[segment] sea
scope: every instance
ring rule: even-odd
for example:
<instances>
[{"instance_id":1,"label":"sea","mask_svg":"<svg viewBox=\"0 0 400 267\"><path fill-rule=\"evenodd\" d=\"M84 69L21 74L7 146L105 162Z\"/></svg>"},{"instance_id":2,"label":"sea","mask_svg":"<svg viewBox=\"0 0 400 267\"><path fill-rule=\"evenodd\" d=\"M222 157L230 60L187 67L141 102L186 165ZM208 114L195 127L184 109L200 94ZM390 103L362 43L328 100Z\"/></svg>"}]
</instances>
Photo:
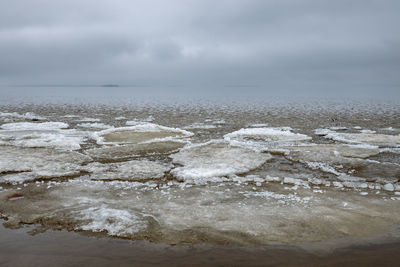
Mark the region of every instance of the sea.
<instances>
[{"instance_id":1,"label":"sea","mask_svg":"<svg viewBox=\"0 0 400 267\"><path fill-rule=\"evenodd\" d=\"M0 216L1 220L0 263L6 266L55 265L83 264L97 266L114 264L161 265L230 265L306 265L385 264L390 265L399 259L400 237L400 99L352 96L279 93L244 87L227 87L203 92L201 88L125 86L3 86L0 90Z\"/></svg>"}]
</instances>

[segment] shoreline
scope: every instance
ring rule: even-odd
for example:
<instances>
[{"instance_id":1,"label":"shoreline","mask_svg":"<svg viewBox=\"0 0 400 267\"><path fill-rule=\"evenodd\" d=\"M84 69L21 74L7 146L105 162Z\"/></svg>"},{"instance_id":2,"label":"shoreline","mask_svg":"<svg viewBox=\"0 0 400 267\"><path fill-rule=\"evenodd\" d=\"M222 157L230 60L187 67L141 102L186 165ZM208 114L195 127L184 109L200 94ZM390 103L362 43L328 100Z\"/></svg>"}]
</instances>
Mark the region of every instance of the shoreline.
<instances>
[{"instance_id":1,"label":"shoreline","mask_svg":"<svg viewBox=\"0 0 400 267\"><path fill-rule=\"evenodd\" d=\"M112 265L121 266L185 266L189 265L194 266L263 266L268 265L277 266L394 266L400 259L400 241L393 240L380 243L362 243L345 246L343 244L329 250L318 250L306 249L302 246L282 245L272 245L257 247L212 246L206 245L182 246L174 246L163 244L156 244L145 241L134 241L103 237L94 237L74 232L60 231L49 231L33 236L27 232L34 227L28 226L17 229L8 229L1 225L0 230L1 239L0 244L0 266L74 266L78 265L93 266L108 266ZM318 243L312 244L317 247Z\"/></svg>"}]
</instances>

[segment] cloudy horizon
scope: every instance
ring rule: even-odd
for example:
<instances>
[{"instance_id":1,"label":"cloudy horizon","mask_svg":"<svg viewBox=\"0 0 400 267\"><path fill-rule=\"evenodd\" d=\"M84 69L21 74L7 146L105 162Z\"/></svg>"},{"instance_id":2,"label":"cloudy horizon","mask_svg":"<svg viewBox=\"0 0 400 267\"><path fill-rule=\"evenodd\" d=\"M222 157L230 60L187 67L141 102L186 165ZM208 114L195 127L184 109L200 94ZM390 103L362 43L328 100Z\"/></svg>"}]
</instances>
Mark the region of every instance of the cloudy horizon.
<instances>
[{"instance_id":1,"label":"cloudy horizon","mask_svg":"<svg viewBox=\"0 0 400 267\"><path fill-rule=\"evenodd\" d=\"M171 0L129 1L125 0L109 1L88 1L4 0L0 13L0 85L90 85L109 84L155 86L222 86L272 88L279 90L307 91L370 92L399 95L400 75L400 37L398 33L400 2L394 1L352 0L327 1L307 0L300 1L280 0L257 1L253 0L187 1Z\"/></svg>"}]
</instances>

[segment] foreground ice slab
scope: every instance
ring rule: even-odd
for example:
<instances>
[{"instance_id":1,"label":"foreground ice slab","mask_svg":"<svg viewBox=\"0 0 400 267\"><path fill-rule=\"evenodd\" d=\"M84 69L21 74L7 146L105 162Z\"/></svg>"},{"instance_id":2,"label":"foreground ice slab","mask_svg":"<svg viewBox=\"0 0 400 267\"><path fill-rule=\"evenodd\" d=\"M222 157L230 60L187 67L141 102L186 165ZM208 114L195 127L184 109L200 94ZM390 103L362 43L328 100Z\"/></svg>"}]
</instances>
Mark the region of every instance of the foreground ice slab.
<instances>
[{"instance_id":1,"label":"foreground ice slab","mask_svg":"<svg viewBox=\"0 0 400 267\"><path fill-rule=\"evenodd\" d=\"M251 185L240 185L228 183L203 186L186 186L173 182L159 185L149 182L145 183L92 181L76 179L68 182L31 183L19 190L12 189L0 191L0 210L3 217L7 218L6 226L15 227L22 223L39 223L45 228L79 230L104 233L112 236L135 239L141 239L172 244L191 244L205 242L211 244L261 245L271 243L291 243L328 240L332 238L361 237L377 234L384 229L390 229L400 223L400 212L398 200L384 199L380 196L363 196L357 193L332 189L322 194L316 194L310 189L299 189L295 192L284 189L280 184L268 184L255 188ZM19 198L10 200L8 196L18 193Z\"/></svg>"},{"instance_id":2,"label":"foreground ice slab","mask_svg":"<svg viewBox=\"0 0 400 267\"><path fill-rule=\"evenodd\" d=\"M218 141L197 145L193 145L183 149L177 153L172 155L173 163L184 165L181 167L177 167L171 172L180 180L199 182L208 178L244 173L256 168L263 164L268 160L272 158L270 154L256 152L245 148L232 146L225 142Z\"/></svg>"},{"instance_id":3,"label":"foreground ice slab","mask_svg":"<svg viewBox=\"0 0 400 267\"><path fill-rule=\"evenodd\" d=\"M24 148L8 146L0 146L0 175L3 174L0 178L0 182L17 183L40 178L43 179L54 178L79 175L81 172L81 165L91 160L90 158L77 152L62 152L44 148Z\"/></svg>"},{"instance_id":4,"label":"foreground ice slab","mask_svg":"<svg viewBox=\"0 0 400 267\"><path fill-rule=\"evenodd\" d=\"M165 172L169 171L171 167L167 164L161 164L163 163L147 160L134 160L126 162L102 164L100 163L92 163L86 166L85 170L91 173L89 177L93 180L117 180L140 181L152 179L159 179L164 176Z\"/></svg>"}]
</instances>

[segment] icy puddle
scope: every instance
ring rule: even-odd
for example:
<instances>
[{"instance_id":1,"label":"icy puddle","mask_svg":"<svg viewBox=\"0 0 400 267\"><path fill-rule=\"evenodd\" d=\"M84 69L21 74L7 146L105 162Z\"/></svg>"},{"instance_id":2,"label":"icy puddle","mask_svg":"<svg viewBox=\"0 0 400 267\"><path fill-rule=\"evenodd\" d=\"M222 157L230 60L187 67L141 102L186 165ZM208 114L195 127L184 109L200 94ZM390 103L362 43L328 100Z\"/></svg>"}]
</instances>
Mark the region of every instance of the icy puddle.
<instances>
[{"instance_id":1,"label":"icy puddle","mask_svg":"<svg viewBox=\"0 0 400 267\"><path fill-rule=\"evenodd\" d=\"M68 112L52 107L52 111L39 116L24 110L6 110L0 114L0 214L8 228L16 228L26 224L35 224L37 233L47 229L64 229L92 234L173 244L231 244L247 246L273 244L295 244L353 238L368 238L384 235L400 239L400 189L399 138L396 125L384 125L377 119L375 125L368 120L362 129L353 127L351 115L345 126L327 125L331 117L317 117L324 112L283 115L279 112L268 111L269 117L253 110L229 112L206 110L171 110L153 111L151 116L145 111L116 109L92 110L81 108ZM296 118L305 117L303 128Z\"/></svg>"}]
</instances>

